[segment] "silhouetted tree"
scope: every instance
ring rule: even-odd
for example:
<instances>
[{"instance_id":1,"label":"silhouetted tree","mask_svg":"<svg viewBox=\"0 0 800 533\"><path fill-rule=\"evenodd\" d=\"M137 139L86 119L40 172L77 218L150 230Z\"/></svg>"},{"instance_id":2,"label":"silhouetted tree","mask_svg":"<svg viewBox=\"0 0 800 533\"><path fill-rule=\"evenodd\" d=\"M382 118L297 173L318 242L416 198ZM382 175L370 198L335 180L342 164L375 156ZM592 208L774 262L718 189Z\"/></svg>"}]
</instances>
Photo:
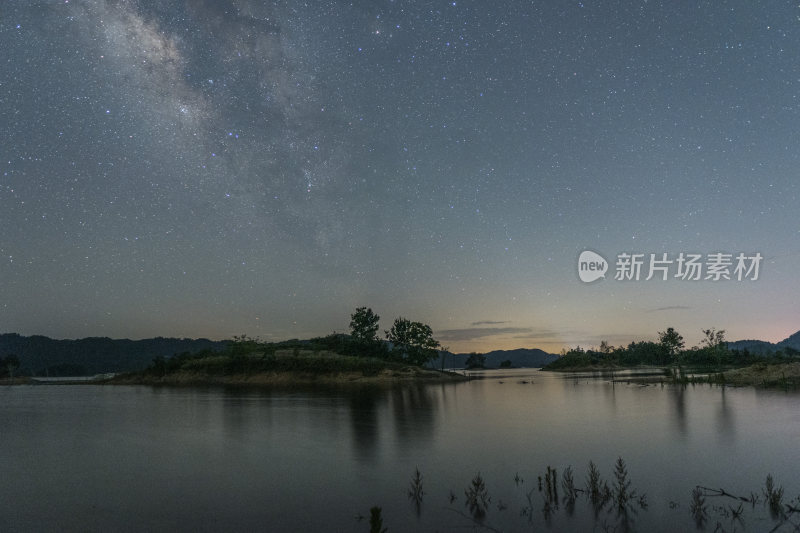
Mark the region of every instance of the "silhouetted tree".
<instances>
[{"instance_id":1,"label":"silhouetted tree","mask_svg":"<svg viewBox=\"0 0 800 533\"><path fill-rule=\"evenodd\" d=\"M166 375L167 371L167 362L165 356L158 356L153 359L152 364L150 368L155 375L162 376Z\"/></svg>"},{"instance_id":2,"label":"silhouetted tree","mask_svg":"<svg viewBox=\"0 0 800 533\"><path fill-rule=\"evenodd\" d=\"M393 349L398 356L412 364L422 366L437 356L437 349L441 344L432 337L432 329L427 325L420 322L413 322L399 316L394 322L391 329L385 332L387 339L394 345Z\"/></svg>"},{"instance_id":3,"label":"silhouetted tree","mask_svg":"<svg viewBox=\"0 0 800 533\"><path fill-rule=\"evenodd\" d=\"M708 329L702 330L704 337L701 342L705 346L709 348L714 349L725 344L725 330L716 331L715 328Z\"/></svg>"},{"instance_id":4,"label":"silhouetted tree","mask_svg":"<svg viewBox=\"0 0 800 533\"><path fill-rule=\"evenodd\" d=\"M351 336L358 341L369 342L377 340L377 334L379 327L379 323L380 317L369 308L365 307L359 307L351 316L350 326L351 332Z\"/></svg>"},{"instance_id":5,"label":"silhouetted tree","mask_svg":"<svg viewBox=\"0 0 800 533\"><path fill-rule=\"evenodd\" d=\"M678 357L685 344L682 336L673 328L669 327L665 332L658 332L659 340L660 344L667 354L672 364L676 364L678 361Z\"/></svg>"},{"instance_id":6,"label":"silhouetted tree","mask_svg":"<svg viewBox=\"0 0 800 533\"><path fill-rule=\"evenodd\" d=\"M16 370L20 367L20 362L18 358L15 354L8 354L4 360L4 364L8 372L10 377L13 381L15 369Z\"/></svg>"},{"instance_id":7,"label":"silhouetted tree","mask_svg":"<svg viewBox=\"0 0 800 533\"><path fill-rule=\"evenodd\" d=\"M438 354L441 360L441 371L444 372L445 361L446 355L449 351L449 346L442 346Z\"/></svg>"},{"instance_id":8,"label":"silhouetted tree","mask_svg":"<svg viewBox=\"0 0 800 533\"><path fill-rule=\"evenodd\" d=\"M725 340L725 330L716 331L714 327L710 329L702 330L704 337L701 342L709 351L716 360L718 367L721 367L722 359L723 356L727 350L727 344Z\"/></svg>"},{"instance_id":9,"label":"silhouetted tree","mask_svg":"<svg viewBox=\"0 0 800 533\"><path fill-rule=\"evenodd\" d=\"M476 353L471 353L467 358L465 362L465 368L469 369L484 368L486 357L483 355Z\"/></svg>"}]
</instances>

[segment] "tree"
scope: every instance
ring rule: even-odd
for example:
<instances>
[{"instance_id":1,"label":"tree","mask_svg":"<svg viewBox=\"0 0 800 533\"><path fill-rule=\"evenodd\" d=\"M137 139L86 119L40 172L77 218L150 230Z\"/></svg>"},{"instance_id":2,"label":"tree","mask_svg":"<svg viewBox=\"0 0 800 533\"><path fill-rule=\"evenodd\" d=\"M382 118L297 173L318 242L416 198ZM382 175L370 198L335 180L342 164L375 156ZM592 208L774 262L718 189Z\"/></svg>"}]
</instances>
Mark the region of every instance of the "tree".
<instances>
[{"instance_id":1,"label":"tree","mask_svg":"<svg viewBox=\"0 0 800 533\"><path fill-rule=\"evenodd\" d=\"M660 344L668 355L670 360L673 364L678 362L677 361L678 356L685 345L683 338L674 328L670 327L664 332L658 332L659 340Z\"/></svg>"},{"instance_id":2,"label":"tree","mask_svg":"<svg viewBox=\"0 0 800 533\"><path fill-rule=\"evenodd\" d=\"M371 342L377 340L377 333L379 328L379 324L380 317L369 308L365 307L359 307L351 316L350 327L351 331L351 335L355 340L363 342Z\"/></svg>"},{"instance_id":3,"label":"tree","mask_svg":"<svg viewBox=\"0 0 800 533\"><path fill-rule=\"evenodd\" d=\"M472 352L468 357L465 362L465 368L468 369L484 368L485 364L486 356ZM510 367L510 360L509 365Z\"/></svg>"},{"instance_id":4,"label":"tree","mask_svg":"<svg viewBox=\"0 0 800 533\"><path fill-rule=\"evenodd\" d=\"M714 327L710 329L702 330L704 337L701 342L711 353L716 358L718 367L721 367L722 359L723 354L726 352L727 344L725 340L725 330L716 331Z\"/></svg>"},{"instance_id":5,"label":"tree","mask_svg":"<svg viewBox=\"0 0 800 533\"><path fill-rule=\"evenodd\" d=\"M710 329L702 330L704 337L701 342L704 346L715 350L720 347L726 343L725 338L725 330L716 331L714 327Z\"/></svg>"},{"instance_id":6,"label":"tree","mask_svg":"<svg viewBox=\"0 0 800 533\"><path fill-rule=\"evenodd\" d=\"M441 346L439 352L438 356L439 354L441 365L441 371L444 372L444 370L446 355L449 351L449 346Z\"/></svg>"},{"instance_id":7,"label":"tree","mask_svg":"<svg viewBox=\"0 0 800 533\"><path fill-rule=\"evenodd\" d=\"M394 322L390 330L385 332L387 338L393 345L393 350L402 358L414 365L422 366L438 355L437 349L441 344L433 338L431 327L420 322L413 322L399 316Z\"/></svg>"},{"instance_id":8,"label":"tree","mask_svg":"<svg viewBox=\"0 0 800 533\"><path fill-rule=\"evenodd\" d=\"M8 354L4 360L4 363L8 371L10 377L13 382L14 376L14 371L19 368L20 362L17 356L13 354Z\"/></svg>"},{"instance_id":9,"label":"tree","mask_svg":"<svg viewBox=\"0 0 800 533\"><path fill-rule=\"evenodd\" d=\"M159 376L165 376L167 372L167 359L162 355L153 358L150 369L153 373Z\"/></svg>"}]
</instances>

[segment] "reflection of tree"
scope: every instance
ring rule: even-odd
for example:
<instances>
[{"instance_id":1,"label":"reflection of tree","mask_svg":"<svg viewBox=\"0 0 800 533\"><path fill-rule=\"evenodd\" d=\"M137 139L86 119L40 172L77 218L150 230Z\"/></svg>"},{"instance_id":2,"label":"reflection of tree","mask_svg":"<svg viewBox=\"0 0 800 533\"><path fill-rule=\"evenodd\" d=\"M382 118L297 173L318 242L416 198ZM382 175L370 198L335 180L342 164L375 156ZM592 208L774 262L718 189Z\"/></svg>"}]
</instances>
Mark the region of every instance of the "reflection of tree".
<instances>
[{"instance_id":1,"label":"reflection of tree","mask_svg":"<svg viewBox=\"0 0 800 533\"><path fill-rule=\"evenodd\" d=\"M413 384L406 386L400 386L392 389L391 394L396 436L400 444L408 443L416 444L424 440L431 440L435 419L435 408L436 403L432 397L431 388L421 384Z\"/></svg>"},{"instance_id":2,"label":"reflection of tree","mask_svg":"<svg viewBox=\"0 0 800 533\"><path fill-rule=\"evenodd\" d=\"M608 404L610 406L612 414L616 416L617 407L614 383L612 379L610 387L606 386L601 387Z\"/></svg>"},{"instance_id":3,"label":"reflection of tree","mask_svg":"<svg viewBox=\"0 0 800 533\"><path fill-rule=\"evenodd\" d=\"M725 387L721 387L720 409L717 416L718 425L717 432L721 437L726 438L732 437L735 433L734 420L734 413L730 408L726 400Z\"/></svg>"},{"instance_id":4,"label":"reflection of tree","mask_svg":"<svg viewBox=\"0 0 800 533\"><path fill-rule=\"evenodd\" d=\"M686 435L687 431L686 395L686 385L675 385L672 389L673 394L675 415L673 417L677 425L677 429L682 435Z\"/></svg>"},{"instance_id":5,"label":"reflection of tree","mask_svg":"<svg viewBox=\"0 0 800 533\"><path fill-rule=\"evenodd\" d=\"M350 391L349 399L350 416L356 452L364 458L373 458L379 439L379 427L378 405L386 402L386 391L377 388L365 387Z\"/></svg>"},{"instance_id":6,"label":"reflection of tree","mask_svg":"<svg viewBox=\"0 0 800 533\"><path fill-rule=\"evenodd\" d=\"M267 409L268 420L263 420L261 413L263 406L272 406L272 392L266 388L265 390L251 391L244 392L235 390L225 390L220 398L222 407L221 418L227 438L233 437L242 440L246 440L253 427L258 427L266 424L271 427L271 411Z\"/></svg>"}]
</instances>

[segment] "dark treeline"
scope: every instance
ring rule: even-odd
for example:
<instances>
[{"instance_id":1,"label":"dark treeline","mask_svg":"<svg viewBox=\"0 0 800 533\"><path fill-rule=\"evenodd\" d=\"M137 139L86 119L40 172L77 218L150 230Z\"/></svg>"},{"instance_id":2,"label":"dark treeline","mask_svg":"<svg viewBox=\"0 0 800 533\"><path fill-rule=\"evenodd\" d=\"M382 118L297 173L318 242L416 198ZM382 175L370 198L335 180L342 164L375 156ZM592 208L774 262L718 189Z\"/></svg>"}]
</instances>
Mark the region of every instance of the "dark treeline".
<instances>
[{"instance_id":1,"label":"dark treeline","mask_svg":"<svg viewBox=\"0 0 800 533\"><path fill-rule=\"evenodd\" d=\"M188 352L195 353L203 350L218 351L224 349L230 341L213 341L206 339L182 339L161 337L139 340L100 338L88 338L73 340L57 340L42 336L23 336L16 334L1 334L0 339L0 357L5 359L13 354L19 362L18 368L14 371L15 375L42 376L65 376L92 375L102 373L131 371L144 369L158 356L169 357L179 353ZM0 365L0 373L5 369L7 365Z\"/></svg>"},{"instance_id":2,"label":"dark treeline","mask_svg":"<svg viewBox=\"0 0 800 533\"><path fill-rule=\"evenodd\" d=\"M345 334L332 334L328 336L304 340L293 339L279 342L265 342L242 335L236 338L222 351L203 350L195 353L185 352L172 357L156 357L144 373L158 377L180 372L213 376L223 376L237 374L249 375L264 372L295 372L307 374L322 374L340 372L360 372L364 375L375 375L386 368L397 369L402 367L401 360L392 356L385 343L365 344Z\"/></svg>"},{"instance_id":3,"label":"dark treeline","mask_svg":"<svg viewBox=\"0 0 800 533\"><path fill-rule=\"evenodd\" d=\"M646 341L632 342L626 346L613 347L603 341L598 349L584 349L579 346L575 348L563 351L561 357L544 368L552 370L592 366L625 367L642 365L663 366L712 367L724 366L733 367L745 366L760 362L777 363L792 361L800 358L800 351L787 346L768 355L752 352L747 349L739 350L729 348L724 335L726 331L713 329L703 330L704 336L701 346L685 348L683 338L672 327L663 332L659 332L659 342Z\"/></svg>"}]
</instances>

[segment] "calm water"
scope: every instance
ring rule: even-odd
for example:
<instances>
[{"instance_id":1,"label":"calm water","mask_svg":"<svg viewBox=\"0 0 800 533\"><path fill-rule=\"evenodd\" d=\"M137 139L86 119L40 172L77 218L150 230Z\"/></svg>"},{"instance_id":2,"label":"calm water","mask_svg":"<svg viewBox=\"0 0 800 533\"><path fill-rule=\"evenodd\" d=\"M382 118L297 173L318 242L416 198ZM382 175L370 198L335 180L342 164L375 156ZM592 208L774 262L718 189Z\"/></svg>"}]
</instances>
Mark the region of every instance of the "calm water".
<instances>
[{"instance_id":1,"label":"calm water","mask_svg":"<svg viewBox=\"0 0 800 533\"><path fill-rule=\"evenodd\" d=\"M477 472L482 473L493 501L483 523L501 531L560 530L590 531L617 524L616 514L602 511L596 520L584 498L579 498L572 516L562 507L545 521L535 479L550 465L560 472L571 464L579 487L583 485L589 460L593 460L609 483L617 456L625 458L634 490L647 493L649 508L630 516L634 530L669 531L695 528L688 509L694 485L720 487L737 494L759 493L769 472L785 487L786 502L800 495L800 394L756 390L614 384L598 376L562 376L528 370L486 371L484 379L458 384L407 387L394 389L259 391L93 386L25 386L0 388L0 531L205 530L320 531L367 532L369 507L379 505L388 531L471 531L474 525L464 505L464 490ZM709 498L709 532L719 520L727 530L766 531L776 525L762 506L745 506L744 522L735 524L712 506L738 505L733 500ZM419 513L406 494L415 466L422 472L425 495ZM520 514L528 504L525 494L532 489L534 506L531 518ZM458 497L451 505L450 490Z\"/></svg>"}]
</instances>

